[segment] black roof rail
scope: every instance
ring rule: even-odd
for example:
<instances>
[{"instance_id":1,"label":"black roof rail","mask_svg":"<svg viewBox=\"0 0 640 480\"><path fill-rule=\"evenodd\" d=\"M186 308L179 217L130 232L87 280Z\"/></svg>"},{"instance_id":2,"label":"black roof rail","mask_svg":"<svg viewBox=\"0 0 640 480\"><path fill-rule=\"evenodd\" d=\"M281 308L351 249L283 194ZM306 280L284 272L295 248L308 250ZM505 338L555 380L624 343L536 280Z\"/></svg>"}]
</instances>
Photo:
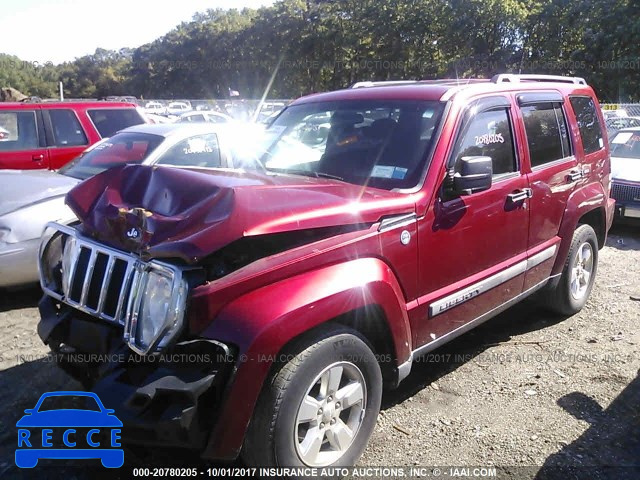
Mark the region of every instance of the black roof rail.
<instances>
[{"instance_id":1,"label":"black roof rail","mask_svg":"<svg viewBox=\"0 0 640 480\"><path fill-rule=\"evenodd\" d=\"M581 77L571 77L555 75L529 74L498 74L491 78L491 83L518 83L521 81L548 82L571 83L571 84L588 85L585 79Z\"/></svg>"}]
</instances>

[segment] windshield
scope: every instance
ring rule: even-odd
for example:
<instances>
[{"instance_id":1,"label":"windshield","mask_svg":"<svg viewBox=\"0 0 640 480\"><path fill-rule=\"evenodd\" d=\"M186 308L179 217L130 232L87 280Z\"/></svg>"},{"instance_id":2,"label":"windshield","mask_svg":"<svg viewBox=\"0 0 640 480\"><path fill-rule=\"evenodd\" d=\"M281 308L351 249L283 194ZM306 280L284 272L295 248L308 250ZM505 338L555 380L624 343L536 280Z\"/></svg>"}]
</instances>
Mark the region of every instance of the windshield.
<instances>
[{"instance_id":1,"label":"windshield","mask_svg":"<svg viewBox=\"0 0 640 480\"><path fill-rule=\"evenodd\" d=\"M350 183L387 189L415 187L420 180L427 154L431 149L444 107L444 103L432 101L362 101L320 102L289 107L267 128L260 146L260 161L268 170L281 172L338 178Z\"/></svg>"},{"instance_id":2,"label":"windshield","mask_svg":"<svg viewBox=\"0 0 640 480\"><path fill-rule=\"evenodd\" d=\"M101 410L95 399L89 396L81 395L55 395L44 398L37 412L42 412L54 410L67 409L71 408L81 410L96 411L100 412Z\"/></svg>"},{"instance_id":3,"label":"windshield","mask_svg":"<svg viewBox=\"0 0 640 480\"><path fill-rule=\"evenodd\" d=\"M611 142L611 157L634 158L640 158L640 131L636 132L620 132L615 136Z\"/></svg>"},{"instance_id":4,"label":"windshield","mask_svg":"<svg viewBox=\"0 0 640 480\"><path fill-rule=\"evenodd\" d=\"M161 136L139 133L119 133L110 138L98 143L86 151L70 163L61 168L58 172L65 175L83 180L110 168L128 163L141 164L158 146L164 140Z\"/></svg>"}]
</instances>

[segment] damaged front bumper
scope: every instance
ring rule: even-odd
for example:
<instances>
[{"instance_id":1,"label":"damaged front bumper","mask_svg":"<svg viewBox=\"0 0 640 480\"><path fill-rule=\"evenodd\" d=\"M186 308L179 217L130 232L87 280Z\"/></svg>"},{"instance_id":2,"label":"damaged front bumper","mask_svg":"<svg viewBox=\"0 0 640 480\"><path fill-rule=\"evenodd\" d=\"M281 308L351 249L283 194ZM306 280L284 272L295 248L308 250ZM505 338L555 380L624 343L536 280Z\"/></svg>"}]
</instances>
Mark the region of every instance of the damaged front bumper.
<instances>
[{"instance_id":1,"label":"damaged front bumper","mask_svg":"<svg viewBox=\"0 0 640 480\"><path fill-rule=\"evenodd\" d=\"M45 296L39 304L41 316L38 332L42 340L50 346L59 366L89 389L98 395L106 407L114 409L116 416L123 422L122 441L129 444L178 447L202 450L215 423L217 409L226 384L233 372L235 362L229 346L216 341L202 338L179 342L160 354L142 356L135 353L123 343L121 327L103 322Z\"/></svg>"}]
</instances>

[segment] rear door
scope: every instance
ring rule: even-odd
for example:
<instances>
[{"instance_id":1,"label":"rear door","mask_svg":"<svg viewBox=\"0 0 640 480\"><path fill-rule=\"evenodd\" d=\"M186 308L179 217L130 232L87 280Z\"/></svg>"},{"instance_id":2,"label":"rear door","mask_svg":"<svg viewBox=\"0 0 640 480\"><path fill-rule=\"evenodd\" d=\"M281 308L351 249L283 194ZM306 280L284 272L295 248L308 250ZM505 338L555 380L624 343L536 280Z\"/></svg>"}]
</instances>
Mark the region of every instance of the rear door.
<instances>
[{"instance_id":1,"label":"rear door","mask_svg":"<svg viewBox=\"0 0 640 480\"><path fill-rule=\"evenodd\" d=\"M525 148L524 162L528 171L528 177L532 195L530 199L530 225L528 243L528 268L523 289L527 290L537 285L549 276L558 250L560 239L558 234L569 196L583 177L574 148L575 139L572 139L567 120L567 107L564 103L564 96L559 91L542 91L517 94L518 113L521 119L520 135Z\"/></svg>"},{"instance_id":2,"label":"rear door","mask_svg":"<svg viewBox=\"0 0 640 480\"><path fill-rule=\"evenodd\" d=\"M471 103L464 114L447 166L449 170L464 156L490 156L493 161L493 178L490 190L451 198L445 185L434 204L419 223L419 271L420 295L417 308L411 315L418 346L446 341L447 333L463 328L469 328L474 321L481 321L484 315L503 305L521 293L524 279L529 219L527 178L520 168L519 153L515 146L513 107L511 99L505 95L488 97Z\"/></svg>"},{"instance_id":3,"label":"rear door","mask_svg":"<svg viewBox=\"0 0 640 480\"><path fill-rule=\"evenodd\" d=\"M45 169L49 167L49 160L41 111L39 105L29 105L29 108L0 109L0 127L3 133L0 139L0 169Z\"/></svg>"},{"instance_id":4,"label":"rear door","mask_svg":"<svg viewBox=\"0 0 640 480\"><path fill-rule=\"evenodd\" d=\"M56 108L46 109L43 109L43 117L47 135L47 142L49 146L49 153L50 163L49 168L54 169L58 169L73 159L80 154L91 144L80 121L74 109L70 108Z\"/></svg>"}]
</instances>

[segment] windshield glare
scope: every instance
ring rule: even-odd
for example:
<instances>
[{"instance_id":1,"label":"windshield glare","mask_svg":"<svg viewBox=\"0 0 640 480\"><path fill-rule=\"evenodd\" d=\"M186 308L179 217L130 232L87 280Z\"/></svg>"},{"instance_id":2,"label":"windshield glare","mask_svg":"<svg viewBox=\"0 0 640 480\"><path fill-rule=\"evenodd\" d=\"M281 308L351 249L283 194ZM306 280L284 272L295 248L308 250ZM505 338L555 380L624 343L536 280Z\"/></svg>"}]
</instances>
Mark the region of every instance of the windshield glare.
<instances>
[{"instance_id":1,"label":"windshield glare","mask_svg":"<svg viewBox=\"0 0 640 480\"><path fill-rule=\"evenodd\" d=\"M128 163L139 164L143 162L158 146L163 141L163 137L155 135L138 133L119 133L108 139L103 140L68 164L60 169L59 173L83 180L110 168Z\"/></svg>"},{"instance_id":2,"label":"windshield glare","mask_svg":"<svg viewBox=\"0 0 640 480\"><path fill-rule=\"evenodd\" d=\"M387 189L415 187L420 180L425 160L434 140L434 134L440 121L444 107L444 103L432 101L369 101L320 102L289 107L268 128L260 146L260 161L269 170L275 171L337 177L347 182Z\"/></svg>"},{"instance_id":3,"label":"windshield glare","mask_svg":"<svg viewBox=\"0 0 640 480\"><path fill-rule=\"evenodd\" d=\"M611 143L611 157L634 158L640 158L640 131L636 132L620 132L614 137Z\"/></svg>"}]
</instances>

